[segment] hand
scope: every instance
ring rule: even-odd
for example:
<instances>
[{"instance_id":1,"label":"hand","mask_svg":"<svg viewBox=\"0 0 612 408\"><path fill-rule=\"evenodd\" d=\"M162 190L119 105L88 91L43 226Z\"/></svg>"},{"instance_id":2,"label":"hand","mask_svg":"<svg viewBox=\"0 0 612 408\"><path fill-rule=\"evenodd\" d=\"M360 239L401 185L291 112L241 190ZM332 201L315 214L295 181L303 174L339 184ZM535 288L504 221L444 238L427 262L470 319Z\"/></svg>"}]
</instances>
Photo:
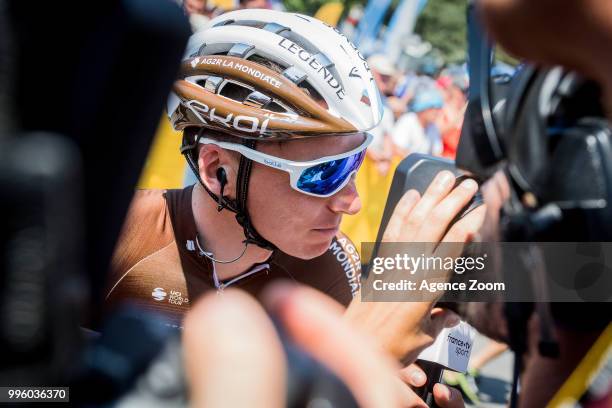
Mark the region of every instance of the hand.
<instances>
[{"instance_id":1,"label":"hand","mask_svg":"<svg viewBox=\"0 0 612 408\"><path fill-rule=\"evenodd\" d=\"M456 389L439 383L434 385L433 393L436 404L441 408L463 408L465 405L461 393ZM400 378L408 385L416 388L424 386L427 380L426 376L422 369L415 364L412 364L400 370Z\"/></svg>"},{"instance_id":2,"label":"hand","mask_svg":"<svg viewBox=\"0 0 612 408\"><path fill-rule=\"evenodd\" d=\"M426 380L425 374L416 364L400 370L398 364L383 353L367 338L354 331L342 318L342 307L330 298L310 288L285 284L273 284L264 294L264 301L275 314L296 343L324 364L344 380L356 397L360 406L371 407L411 407L426 408L427 406L409 386L417 387L423 385ZM434 397L441 407L458 408L463 406L461 395L456 389L448 390L446 386L438 384L441 388L434 391ZM408 381L404 379L407 375L411 377ZM414 378L413 372L417 373L418 378Z\"/></svg>"},{"instance_id":3,"label":"hand","mask_svg":"<svg viewBox=\"0 0 612 408\"><path fill-rule=\"evenodd\" d=\"M286 377L284 354L274 328L262 307L251 296L240 290L228 289L222 297L215 294L206 295L193 306L185 321L183 337L185 371L190 391L190 404L210 408L230 406L280 407L285 405ZM312 289L288 284L273 284L263 293L264 302L296 344L334 372L349 387L361 407L410 407L427 408L424 402L400 380L398 364L382 352L367 338L354 331L342 318L342 307L324 295Z\"/></svg>"},{"instance_id":4,"label":"hand","mask_svg":"<svg viewBox=\"0 0 612 408\"><path fill-rule=\"evenodd\" d=\"M604 83L609 82L610 65L607 60L603 61L599 56L607 50L607 45L612 38L612 5L609 1L591 0L569 0L561 2L554 0L482 0L478 5L488 29L505 49L522 59L527 59L540 65L563 65L580 72Z\"/></svg>"},{"instance_id":5,"label":"hand","mask_svg":"<svg viewBox=\"0 0 612 408\"><path fill-rule=\"evenodd\" d=\"M185 376L188 383L190 406L211 408L222 407L285 407L286 386L286 363L282 345L272 323L259 303L243 291L231 289L225 291L221 297L214 292L204 296L195 303L186 315L182 339L185 371Z\"/></svg>"},{"instance_id":6,"label":"hand","mask_svg":"<svg viewBox=\"0 0 612 408\"><path fill-rule=\"evenodd\" d=\"M450 223L477 191L477 184L472 180L466 180L454 190L455 177L451 172L445 171L438 174L423 196L413 190L407 192L398 203L383 236L383 242L423 242L428 243L449 242L464 243L473 237L481 226L485 212L485 207L478 207L449 228ZM438 333L445 327L451 327L458 323L458 318L454 313L437 308L433 309L434 301L422 302L362 302L357 296L349 306L345 315L347 321L372 337L379 346L398 360L413 361L421 350L433 342ZM458 253L444 255L459 257L462 245L452 245L453 249Z\"/></svg>"},{"instance_id":7,"label":"hand","mask_svg":"<svg viewBox=\"0 0 612 408\"><path fill-rule=\"evenodd\" d=\"M442 171L434 179L422 197L416 190L409 190L399 201L383 235L383 242L466 242L482 225L485 210L481 207L473 211L456 223L448 230L449 225L462 208L467 204L477 191L478 187L474 180L466 179L457 187L453 189L456 178L450 171Z\"/></svg>"}]
</instances>

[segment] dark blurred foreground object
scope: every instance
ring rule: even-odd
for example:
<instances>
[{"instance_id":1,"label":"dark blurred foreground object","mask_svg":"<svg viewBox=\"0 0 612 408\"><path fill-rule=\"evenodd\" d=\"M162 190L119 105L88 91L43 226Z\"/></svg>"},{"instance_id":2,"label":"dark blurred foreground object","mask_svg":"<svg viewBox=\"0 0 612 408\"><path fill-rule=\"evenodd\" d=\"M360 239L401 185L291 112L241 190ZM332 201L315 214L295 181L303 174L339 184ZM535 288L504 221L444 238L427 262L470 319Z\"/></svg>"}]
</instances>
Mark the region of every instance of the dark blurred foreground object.
<instances>
[{"instance_id":1,"label":"dark blurred foreground object","mask_svg":"<svg viewBox=\"0 0 612 408\"><path fill-rule=\"evenodd\" d=\"M479 179L485 179L502 169L510 182L510 199L504 206L500 219L501 241L532 242L598 242L612 240L612 127L605 115L602 97L602 84L590 81L564 67L549 67L523 66L514 77L499 81L491 77L492 44L480 25L474 4L470 4L468 12L469 61L470 77L469 99L457 154L457 166L472 173ZM565 329L579 339L586 339L603 330L612 320L612 310L607 303L589 302L574 304L549 301L546 288L537 284L549 276L556 277L561 272L567 275L568 271L555 271L539 251L533 247L523 255L522 263L532 266L530 276L512 277L530 283L538 302L532 303L505 303L504 309L508 332L507 341L516 355L514 381L511 406L516 406L518 377L521 368L521 357L528 349L528 321L536 313L539 321L537 339L531 343L537 345L539 355L548 359L556 358L566 362L572 355L565 350L565 356L559 346L565 339L555 335ZM600 261L594 271L573 271L576 290L583 282L587 288L606 285L611 271ZM549 397L550 387L530 391ZM529 384L524 384L523 391L528 389ZM599 254L588 254L596 259Z\"/></svg>"},{"instance_id":2,"label":"dark blurred foreground object","mask_svg":"<svg viewBox=\"0 0 612 408\"><path fill-rule=\"evenodd\" d=\"M51 134L26 134L0 141L0 226L0 324L0 368L0 385L53 385L63 375L63 370L74 362L74 351L79 349L78 313L85 301L87 291L82 274L82 244L80 159L77 149L67 139Z\"/></svg>"},{"instance_id":3,"label":"dark blurred foreground object","mask_svg":"<svg viewBox=\"0 0 612 408\"><path fill-rule=\"evenodd\" d=\"M156 128L168 93L175 76L190 30L182 10L170 0L128 0L99 2L94 9L72 2L39 2L34 8L31 3L15 0L7 3L12 25L15 54L13 99L17 101L13 109L16 114L16 126L26 131L45 130L64 135L75 143L81 153L83 166L85 269L89 275L92 312L96 313L101 303L102 290L111 254ZM23 156L21 160L28 162L30 158Z\"/></svg>"},{"instance_id":4,"label":"dark blurred foreground object","mask_svg":"<svg viewBox=\"0 0 612 408\"><path fill-rule=\"evenodd\" d=\"M68 372L78 366L81 337L78 327L82 317L95 317L100 308L102 289L110 256L177 68L190 31L185 16L177 5L165 0L124 0L103 2L85 16L75 17L74 3L40 3L35 6L19 1L0 1L0 119L0 206L2 213L0 224L0 379L2 385L66 385Z\"/></svg>"},{"instance_id":5,"label":"dark blurred foreground object","mask_svg":"<svg viewBox=\"0 0 612 408\"><path fill-rule=\"evenodd\" d=\"M164 316L130 306L122 308L107 321L101 334L84 353L85 362L73 376L75 380L70 383L71 401L81 404L97 405L112 404L121 407L187 407L189 402L188 382L184 370L184 357L179 332L164 322ZM336 375L293 344L277 324L278 333L287 359L287 379L286 408L315 406L350 408L358 406L350 390ZM227 383L228 390L232 389L232 383ZM238 388L232 392L244 392Z\"/></svg>"}]
</instances>

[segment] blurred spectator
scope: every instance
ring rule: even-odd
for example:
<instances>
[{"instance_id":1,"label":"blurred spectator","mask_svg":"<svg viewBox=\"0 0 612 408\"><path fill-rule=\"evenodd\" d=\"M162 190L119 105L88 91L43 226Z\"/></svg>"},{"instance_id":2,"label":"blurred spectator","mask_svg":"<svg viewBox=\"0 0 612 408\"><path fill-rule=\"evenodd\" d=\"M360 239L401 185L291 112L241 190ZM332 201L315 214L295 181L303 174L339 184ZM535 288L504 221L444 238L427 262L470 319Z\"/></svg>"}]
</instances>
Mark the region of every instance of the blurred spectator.
<instances>
[{"instance_id":1,"label":"blurred spectator","mask_svg":"<svg viewBox=\"0 0 612 408\"><path fill-rule=\"evenodd\" d=\"M184 3L184 8L188 15L197 14L203 15L206 14L207 6L207 1L205 0L185 0Z\"/></svg>"},{"instance_id":2,"label":"blurred spectator","mask_svg":"<svg viewBox=\"0 0 612 408\"><path fill-rule=\"evenodd\" d=\"M357 4L353 4L350 9L346 17L340 24L340 31L348 38L352 41L356 31L358 25L363 15L364 10L362 5Z\"/></svg>"},{"instance_id":3,"label":"blurred spectator","mask_svg":"<svg viewBox=\"0 0 612 408\"><path fill-rule=\"evenodd\" d=\"M392 62L385 56L380 54L372 56L368 59L368 63L377 86L382 95L383 107L383 117L381 123L369 132L375 137L367 151L368 157L373 160L380 174L384 175L389 171L391 160L393 153L392 143L390 137L395 121L394 115L389 105L389 97L393 96L396 81L397 71Z\"/></svg>"},{"instance_id":4,"label":"blurred spectator","mask_svg":"<svg viewBox=\"0 0 612 408\"><path fill-rule=\"evenodd\" d=\"M189 17L189 19L193 32L203 29L209 21L211 17L207 5L207 0L183 0L183 7L185 12Z\"/></svg>"},{"instance_id":5,"label":"blurred spectator","mask_svg":"<svg viewBox=\"0 0 612 408\"><path fill-rule=\"evenodd\" d=\"M387 99L387 105L393 114L393 118L394 122L398 120L407 110L407 105L411 98L411 97L406 100L404 98L400 98L396 96L392 96Z\"/></svg>"},{"instance_id":6,"label":"blurred spectator","mask_svg":"<svg viewBox=\"0 0 612 408\"><path fill-rule=\"evenodd\" d=\"M441 113L438 118L437 125L440 132L443 146L442 156L452 159L455 158L461 132L463 121L463 117L467 103L465 92L467 88L467 79L450 71L443 72L436 82L443 93L444 97L444 106Z\"/></svg>"},{"instance_id":7,"label":"blurred spectator","mask_svg":"<svg viewBox=\"0 0 612 408\"><path fill-rule=\"evenodd\" d=\"M270 9L271 5L269 1L267 0L240 0L239 3L239 8L244 9Z\"/></svg>"},{"instance_id":8,"label":"blurred spectator","mask_svg":"<svg viewBox=\"0 0 612 408\"><path fill-rule=\"evenodd\" d=\"M411 153L420 153L436 155L441 155L443 148L440 133L436 123L444 105L443 97L440 91L434 87L428 87L417 90L414 97L411 102L411 111L401 116L394 127L392 134L392 139L395 145L397 153L403 157Z\"/></svg>"},{"instance_id":9,"label":"blurred spectator","mask_svg":"<svg viewBox=\"0 0 612 408\"><path fill-rule=\"evenodd\" d=\"M417 75L413 72L408 72L399 80L395 90L395 94L396 100L394 101L392 109L394 112L396 121L397 119L406 112L408 103L412 100L417 87L421 81Z\"/></svg>"},{"instance_id":10,"label":"blurred spectator","mask_svg":"<svg viewBox=\"0 0 612 408\"><path fill-rule=\"evenodd\" d=\"M374 78L378 86L380 91L385 97L392 96L394 93L395 86L397 82L397 70L393 63L383 54L377 54L368 58L367 62L372 72Z\"/></svg>"}]
</instances>

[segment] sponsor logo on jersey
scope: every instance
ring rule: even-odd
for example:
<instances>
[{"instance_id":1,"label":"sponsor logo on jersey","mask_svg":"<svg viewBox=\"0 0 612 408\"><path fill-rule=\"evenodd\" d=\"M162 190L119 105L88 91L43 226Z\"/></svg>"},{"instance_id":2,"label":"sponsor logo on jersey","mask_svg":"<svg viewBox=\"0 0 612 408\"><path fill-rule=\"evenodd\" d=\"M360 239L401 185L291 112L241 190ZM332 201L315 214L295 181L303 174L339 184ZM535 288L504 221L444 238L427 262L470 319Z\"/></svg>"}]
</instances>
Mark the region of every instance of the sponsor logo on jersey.
<instances>
[{"instance_id":1,"label":"sponsor logo on jersey","mask_svg":"<svg viewBox=\"0 0 612 408\"><path fill-rule=\"evenodd\" d=\"M179 306L190 303L188 297L182 296L182 292L175 290L171 290L170 289L168 293L164 288L158 287L152 291L152 297L157 301L161 302L167 300L168 303Z\"/></svg>"},{"instance_id":2,"label":"sponsor logo on jersey","mask_svg":"<svg viewBox=\"0 0 612 408\"><path fill-rule=\"evenodd\" d=\"M152 297L157 301L162 301L166 298L167 294L165 290L159 286L152 291Z\"/></svg>"},{"instance_id":3,"label":"sponsor logo on jersey","mask_svg":"<svg viewBox=\"0 0 612 408\"><path fill-rule=\"evenodd\" d=\"M186 249L189 251L195 251L195 244L193 240L187 240L186 243Z\"/></svg>"},{"instance_id":4,"label":"sponsor logo on jersey","mask_svg":"<svg viewBox=\"0 0 612 408\"><path fill-rule=\"evenodd\" d=\"M337 262L340 264L344 271L347 281L351 288L352 295L355 296L360 288L360 277L361 263L359 254L354 246L346 237L341 237L343 238L333 240L329 248L329 249L335 257Z\"/></svg>"},{"instance_id":5,"label":"sponsor logo on jersey","mask_svg":"<svg viewBox=\"0 0 612 408\"><path fill-rule=\"evenodd\" d=\"M171 289L169 298L168 303L175 305L180 306L184 304L189 304L189 300L186 296L184 297L183 298L181 291L172 290Z\"/></svg>"}]
</instances>

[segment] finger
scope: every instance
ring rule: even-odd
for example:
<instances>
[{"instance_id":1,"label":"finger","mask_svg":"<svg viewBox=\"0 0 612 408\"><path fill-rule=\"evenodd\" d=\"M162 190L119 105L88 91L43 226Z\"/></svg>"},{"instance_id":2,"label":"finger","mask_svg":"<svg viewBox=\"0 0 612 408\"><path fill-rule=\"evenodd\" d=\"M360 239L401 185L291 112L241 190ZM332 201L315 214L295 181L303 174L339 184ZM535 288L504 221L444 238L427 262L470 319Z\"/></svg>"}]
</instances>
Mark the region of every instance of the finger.
<instances>
[{"instance_id":1,"label":"finger","mask_svg":"<svg viewBox=\"0 0 612 408\"><path fill-rule=\"evenodd\" d=\"M427 378L425 372L419 367L415 364L410 364L409 366L402 368L399 372L399 376L402 381L406 384L413 387L420 387L426 384Z\"/></svg>"},{"instance_id":2,"label":"finger","mask_svg":"<svg viewBox=\"0 0 612 408\"><path fill-rule=\"evenodd\" d=\"M456 178L450 171L441 171L434 179L427 189L420 201L415 206L406 220L407 229L418 232L422 224L426 221L428 216L431 211L441 200L445 198L452 189Z\"/></svg>"},{"instance_id":3,"label":"finger","mask_svg":"<svg viewBox=\"0 0 612 408\"><path fill-rule=\"evenodd\" d=\"M487 208L483 205L472 211L462 218L451 227L442 240L442 242L448 242L461 243L470 242L474 236L476 236L482 226L485 219Z\"/></svg>"},{"instance_id":4,"label":"finger","mask_svg":"<svg viewBox=\"0 0 612 408\"><path fill-rule=\"evenodd\" d=\"M423 224L418 236L425 242L437 242L442 239L450 224L460 211L466 206L476 193L478 189L478 185L473 179L466 179L455 188L441 201L432 209L427 218L427 223Z\"/></svg>"},{"instance_id":5,"label":"finger","mask_svg":"<svg viewBox=\"0 0 612 408\"><path fill-rule=\"evenodd\" d=\"M442 327L436 333L436 337L438 332L445 328L450 328L454 327L460 323L460 316L451 310L437 307L433 308L430 316L435 325Z\"/></svg>"},{"instance_id":6,"label":"finger","mask_svg":"<svg viewBox=\"0 0 612 408\"><path fill-rule=\"evenodd\" d=\"M497 185L499 190L502 201L506 201L510 196L510 187L508 179L504 173L504 172L500 170L500 171L496 172L494 176Z\"/></svg>"},{"instance_id":7,"label":"finger","mask_svg":"<svg viewBox=\"0 0 612 408\"><path fill-rule=\"evenodd\" d=\"M283 302L287 299L288 294L294 289L300 288L303 289L307 289L296 284L292 281L288 280L279 280L268 286L263 290L261 298L267 309L272 311L276 311L283 306ZM329 296L317 296L320 292L316 292L312 295L319 297L316 301L332 315L340 316L344 315L345 307Z\"/></svg>"},{"instance_id":8,"label":"finger","mask_svg":"<svg viewBox=\"0 0 612 408\"><path fill-rule=\"evenodd\" d=\"M464 408L465 406L463 399L460 392L456 389L439 383L434 385L433 392L434 399L437 404L440 408Z\"/></svg>"},{"instance_id":9,"label":"finger","mask_svg":"<svg viewBox=\"0 0 612 408\"><path fill-rule=\"evenodd\" d=\"M490 211L487 217L496 224L499 217L499 210L510 197L510 188L507 177L505 175L502 171L497 171L494 176L483 185L482 192L483 199Z\"/></svg>"},{"instance_id":10,"label":"finger","mask_svg":"<svg viewBox=\"0 0 612 408\"><path fill-rule=\"evenodd\" d=\"M410 190L405 193L397 204L391 217L384 234L383 235L383 242L398 242L402 241L401 233L406 227L407 218L410 213L421 197L417 190Z\"/></svg>"},{"instance_id":11,"label":"finger","mask_svg":"<svg viewBox=\"0 0 612 408\"><path fill-rule=\"evenodd\" d=\"M429 336L429 342L426 346L432 344L443 329L456 326L460 321L460 317L456 314L448 309L434 308L429 317L423 324L423 332Z\"/></svg>"},{"instance_id":12,"label":"finger","mask_svg":"<svg viewBox=\"0 0 612 408\"><path fill-rule=\"evenodd\" d=\"M409 351L404 353L402 360L408 362L416 360L421 351L432 344L443 329L453 327L459 323L460 319L455 313L447 309L437 308L433 308L428 316L422 318L420 322L420 332L418 337L413 338Z\"/></svg>"},{"instance_id":13,"label":"finger","mask_svg":"<svg viewBox=\"0 0 612 408\"><path fill-rule=\"evenodd\" d=\"M263 309L256 300L244 292L230 289L221 296L214 294L205 296L193 305L191 310L186 315L182 339L186 378L189 384L191 401L194 406L220 407L233 406L279 407L285 405L284 396L286 385L286 363L282 346L276 334L275 328ZM236 389L244 390L244 392L231 392ZM260 378L265 378L269 381L262 382Z\"/></svg>"},{"instance_id":14,"label":"finger","mask_svg":"<svg viewBox=\"0 0 612 408\"><path fill-rule=\"evenodd\" d=\"M398 406L401 396L398 392L395 364L377 348L374 344L351 328L334 310L330 310L330 304L326 296L310 288L299 286L292 287L285 285L284 289L275 294L274 311L295 343L306 351L340 377L351 390L359 402L359 406ZM381 386L371 387L371 378L376 378Z\"/></svg>"},{"instance_id":15,"label":"finger","mask_svg":"<svg viewBox=\"0 0 612 408\"><path fill-rule=\"evenodd\" d=\"M393 383L397 390L398 399L398 403L397 407L424 408L428 408L427 404L419 397L409 384L405 383L398 375L392 379Z\"/></svg>"}]
</instances>

